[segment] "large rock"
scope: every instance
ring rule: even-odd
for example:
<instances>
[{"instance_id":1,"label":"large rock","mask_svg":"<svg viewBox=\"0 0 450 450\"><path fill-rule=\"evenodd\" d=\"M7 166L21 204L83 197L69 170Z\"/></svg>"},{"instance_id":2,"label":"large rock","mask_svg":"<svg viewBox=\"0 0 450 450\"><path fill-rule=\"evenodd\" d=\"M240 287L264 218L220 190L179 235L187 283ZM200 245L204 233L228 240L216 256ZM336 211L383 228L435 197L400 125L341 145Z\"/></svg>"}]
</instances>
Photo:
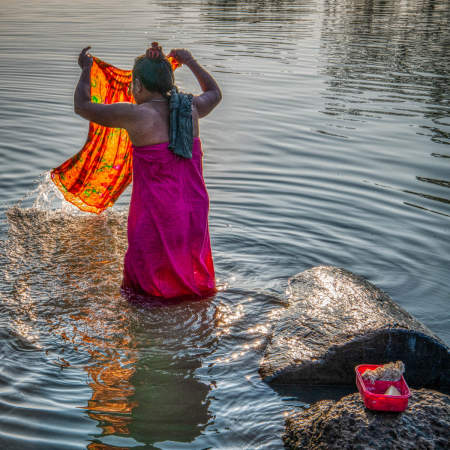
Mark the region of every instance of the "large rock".
<instances>
[{"instance_id":1,"label":"large rock","mask_svg":"<svg viewBox=\"0 0 450 450\"><path fill-rule=\"evenodd\" d=\"M384 363L401 359L406 365L406 380L411 386L447 389L450 385L450 358L448 348L431 331L392 301L388 295L361 277L336 267L319 266L298 274L290 280L289 305L274 322L272 332L260 366L260 373L264 381L287 384L354 384L354 366L363 363Z\"/></svg>"},{"instance_id":2,"label":"large rock","mask_svg":"<svg viewBox=\"0 0 450 450\"><path fill-rule=\"evenodd\" d=\"M358 393L351 394L336 402L329 400L320 401L307 409L293 414L286 419L286 432L283 438L286 448L315 450L323 449L447 449L450 441L450 397L437 392L426 390L413 390L407 410L402 413L373 412L365 408L363 402Z\"/></svg>"}]
</instances>

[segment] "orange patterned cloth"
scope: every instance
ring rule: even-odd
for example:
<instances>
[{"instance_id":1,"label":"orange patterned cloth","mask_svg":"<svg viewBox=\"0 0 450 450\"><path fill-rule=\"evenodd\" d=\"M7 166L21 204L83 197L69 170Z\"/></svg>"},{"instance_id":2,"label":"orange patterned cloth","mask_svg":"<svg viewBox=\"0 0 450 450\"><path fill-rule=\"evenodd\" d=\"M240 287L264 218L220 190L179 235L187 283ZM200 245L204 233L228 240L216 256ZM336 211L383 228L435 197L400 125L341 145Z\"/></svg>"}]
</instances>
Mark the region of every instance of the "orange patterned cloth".
<instances>
[{"instance_id":1,"label":"orange patterned cloth","mask_svg":"<svg viewBox=\"0 0 450 450\"><path fill-rule=\"evenodd\" d=\"M87 140L82 149L74 156L56 168L51 171L51 178L67 200L83 211L95 213L100 213L113 204L132 180L132 147L126 129L106 127L90 122ZM109 104L119 102L134 102L132 96L128 94L128 89L132 75L131 71L121 70L99 59L94 57L90 75L91 87L91 102Z\"/></svg>"}]
</instances>

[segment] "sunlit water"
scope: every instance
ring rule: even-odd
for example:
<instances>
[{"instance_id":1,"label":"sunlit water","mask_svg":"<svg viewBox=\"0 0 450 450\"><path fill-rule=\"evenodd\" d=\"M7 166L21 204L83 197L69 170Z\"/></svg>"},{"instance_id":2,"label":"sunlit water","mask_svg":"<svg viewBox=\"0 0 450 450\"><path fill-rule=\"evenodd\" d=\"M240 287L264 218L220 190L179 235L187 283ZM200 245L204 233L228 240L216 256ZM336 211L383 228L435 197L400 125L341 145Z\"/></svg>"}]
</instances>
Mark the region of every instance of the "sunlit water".
<instances>
[{"instance_id":1,"label":"sunlit water","mask_svg":"<svg viewBox=\"0 0 450 450\"><path fill-rule=\"evenodd\" d=\"M314 265L333 264L366 276L449 344L450 164L450 8L447 0L387 1L141 1L0 1L0 205L1 209L0 288L0 448L280 448L285 412L310 400L312 391L298 390L295 396L262 383L257 371L273 313L286 304L285 291L289 277ZM44 173L74 154L84 144L88 124L73 113L73 91L80 72L75 62L80 48L90 44L95 55L122 68L130 68L134 58L156 39L166 48L185 46L214 74L223 89L224 101L202 124L205 176L211 199L210 228L220 293L207 301L153 308L129 304L118 292L126 243L127 191L113 209L99 216L81 213L60 199ZM198 89L187 68L176 72L178 82L186 91Z\"/></svg>"}]
</instances>

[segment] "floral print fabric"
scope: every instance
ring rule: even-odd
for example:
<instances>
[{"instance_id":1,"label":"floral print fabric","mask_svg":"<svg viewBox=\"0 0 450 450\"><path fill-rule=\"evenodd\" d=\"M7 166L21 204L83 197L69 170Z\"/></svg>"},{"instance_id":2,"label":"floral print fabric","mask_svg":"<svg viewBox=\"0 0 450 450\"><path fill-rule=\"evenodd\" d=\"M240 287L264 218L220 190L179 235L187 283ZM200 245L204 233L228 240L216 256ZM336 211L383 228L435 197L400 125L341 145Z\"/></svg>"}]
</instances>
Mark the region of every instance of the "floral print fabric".
<instances>
[{"instance_id":1,"label":"floral print fabric","mask_svg":"<svg viewBox=\"0 0 450 450\"><path fill-rule=\"evenodd\" d=\"M113 204L132 180L132 148L127 131L123 129L106 127L90 122L88 135L85 145L77 154L56 168L51 171L51 178L67 200L83 211L95 213L100 213ZM90 79L91 83L91 102L109 104L119 102L135 102L128 91L132 75L131 71L119 69L93 56Z\"/></svg>"}]
</instances>

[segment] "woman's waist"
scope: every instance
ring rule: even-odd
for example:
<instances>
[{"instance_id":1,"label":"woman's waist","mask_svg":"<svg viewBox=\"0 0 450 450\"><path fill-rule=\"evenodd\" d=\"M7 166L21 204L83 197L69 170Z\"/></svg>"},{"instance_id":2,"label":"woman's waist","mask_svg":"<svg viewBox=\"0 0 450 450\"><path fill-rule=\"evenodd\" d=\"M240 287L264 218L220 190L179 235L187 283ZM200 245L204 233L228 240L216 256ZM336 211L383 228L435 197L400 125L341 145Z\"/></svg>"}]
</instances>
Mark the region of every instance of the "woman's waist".
<instances>
[{"instance_id":1,"label":"woman's waist","mask_svg":"<svg viewBox=\"0 0 450 450\"><path fill-rule=\"evenodd\" d=\"M139 153L144 152L144 153L152 151L159 151L170 150L169 147L169 141L164 141L166 142L162 142L153 144L144 145L140 146L132 145L133 151ZM193 147L197 146L197 145L201 144L200 138L198 137L194 137L193 140Z\"/></svg>"}]
</instances>

